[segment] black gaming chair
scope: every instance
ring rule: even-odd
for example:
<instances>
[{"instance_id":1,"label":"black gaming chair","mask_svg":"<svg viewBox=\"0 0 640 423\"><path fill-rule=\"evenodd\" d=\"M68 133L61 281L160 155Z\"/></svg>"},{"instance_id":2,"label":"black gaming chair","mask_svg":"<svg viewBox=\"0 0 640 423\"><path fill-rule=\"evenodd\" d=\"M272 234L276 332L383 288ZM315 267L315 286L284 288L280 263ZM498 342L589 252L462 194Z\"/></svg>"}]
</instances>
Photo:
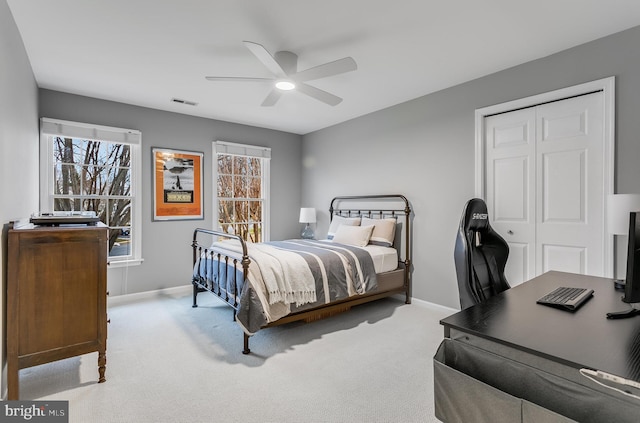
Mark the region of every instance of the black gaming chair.
<instances>
[{"instance_id":1,"label":"black gaming chair","mask_svg":"<svg viewBox=\"0 0 640 423\"><path fill-rule=\"evenodd\" d=\"M489 222L486 203L481 199L475 198L468 201L464 207L456 240L454 254L461 308L464 309L481 302L494 295L511 288L504 275L504 270L509 252L509 248L506 242L499 234L494 231Z\"/></svg>"}]
</instances>

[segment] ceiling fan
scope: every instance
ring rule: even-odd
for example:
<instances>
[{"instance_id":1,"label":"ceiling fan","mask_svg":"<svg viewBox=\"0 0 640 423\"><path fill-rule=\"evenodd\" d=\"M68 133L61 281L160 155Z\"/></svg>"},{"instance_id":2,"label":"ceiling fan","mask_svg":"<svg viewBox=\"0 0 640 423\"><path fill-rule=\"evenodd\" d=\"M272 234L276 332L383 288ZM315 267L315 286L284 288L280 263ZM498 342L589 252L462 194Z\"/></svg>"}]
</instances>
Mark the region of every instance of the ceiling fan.
<instances>
[{"instance_id":1,"label":"ceiling fan","mask_svg":"<svg viewBox=\"0 0 640 423\"><path fill-rule=\"evenodd\" d=\"M279 99L284 91L295 90L329 105L334 106L340 103L343 99L328 92L309 85L304 82L336 75L358 69L354 58L347 57L301 71L297 71L297 62L298 56L294 53L287 51L280 51L272 55L260 44L249 41L243 41L244 45L275 75L269 78L210 76L204 77L210 81L270 81L275 82L274 87L261 104L263 106L273 106Z\"/></svg>"}]
</instances>

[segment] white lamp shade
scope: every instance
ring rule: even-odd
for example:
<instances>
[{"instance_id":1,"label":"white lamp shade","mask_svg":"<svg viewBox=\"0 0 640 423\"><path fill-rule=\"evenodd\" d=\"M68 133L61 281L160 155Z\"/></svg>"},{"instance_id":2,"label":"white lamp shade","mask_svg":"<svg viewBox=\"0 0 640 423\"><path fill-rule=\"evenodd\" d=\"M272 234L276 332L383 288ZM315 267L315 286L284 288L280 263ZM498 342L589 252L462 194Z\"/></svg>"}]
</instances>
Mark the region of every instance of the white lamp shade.
<instances>
[{"instance_id":1,"label":"white lamp shade","mask_svg":"<svg viewBox=\"0 0 640 423\"><path fill-rule=\"evenodd\" d=\"M628 235L629 227L629 213L633 211L640 211L640 194L614 194L607 197L607 212L608 216L607 223L608 233L616 235Z\"/></svg>"},{"instance_id":2,"label":"white lamp shade","mask_svg":"<svg viewBox=\"0 0 640 423\"><path fill-rule=\"evenodd\" d=\"M316 212L315 208L301 208L300 211L299 222L302 223L315 223L316 221Z\"/></svg>"}]
</instances>

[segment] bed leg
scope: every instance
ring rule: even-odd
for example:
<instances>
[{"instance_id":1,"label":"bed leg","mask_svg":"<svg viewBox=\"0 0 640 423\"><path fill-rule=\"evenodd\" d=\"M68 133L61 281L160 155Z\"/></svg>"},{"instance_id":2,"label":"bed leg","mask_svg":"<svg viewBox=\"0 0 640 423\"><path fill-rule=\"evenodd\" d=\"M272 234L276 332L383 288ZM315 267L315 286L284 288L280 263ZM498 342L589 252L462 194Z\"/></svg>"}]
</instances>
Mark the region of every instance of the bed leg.
<instances>
[{"instance_id":1,"label":"bed leg","mask_svg":"<svg viewBox=\"0 0 640 423\"><path fill-rule=\"evenodd\" d=\"M242 353L246 355L250 353L251 352L249 348L249 337L245 332L244 335L244 348L242 352Z\"/></svg>"},{"instance_id":2,"label":"bed leg","mask_svg":"<svg viewBox=\"0 0 640 423\"><path fill-rule=\"evenodd\" d=\"M193 301L192 308L194 308L198 307L197 302L198 287L197 286L194 282L193 285Z\"/></svg>"}]
</instances>

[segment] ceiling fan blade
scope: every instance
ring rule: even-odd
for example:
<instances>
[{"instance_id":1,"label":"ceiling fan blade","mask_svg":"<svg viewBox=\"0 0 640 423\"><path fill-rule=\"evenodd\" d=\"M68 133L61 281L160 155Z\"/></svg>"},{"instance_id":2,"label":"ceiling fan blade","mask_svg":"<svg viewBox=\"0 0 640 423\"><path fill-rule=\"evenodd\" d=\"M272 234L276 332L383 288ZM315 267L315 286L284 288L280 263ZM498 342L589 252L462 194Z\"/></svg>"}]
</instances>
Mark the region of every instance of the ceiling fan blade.
<instances>
[{"instance_id":1,"label":"ceiling fan blade","mask_svg":"<svg viewBox=\"0 0 640 423\"><path fill-rule=\"evenodd\" d=\"M286 73L272 55L260 44L249 41L242 41L245 45L266 67L275 75L280 78L286 77Z\"/></svg>"},{"instance_id":2,"label":"ceiling fan blade","mask_svg":"<svg viewBox=\"0 0 640 423\"><path fill-rule=\"evenodd\" d=\"M273 81L275 78L245 77L235 77L213 76L207 76L204 78L210 81L239 82L253 81L258 82L269 81Z\"/></svg>"},{"instance_id":3,"label":"ceiling fan blade","mask_svg":"<svg viewBox=\"0 0 640 423\"><path fill-rule=\"evenodd\" d=\"M298 83L296 86L296 90L313 98L332 106L335 106L341 102L342 102L342 98L336 96L325 91L309 85L302 83Z\"/></svg>"},{"instance_id":4,"label":"ceiling fan blade","mask_svg":"<svg viewBox=\"0 0 640 423\"><path fill-rule=\"evenodd\" d=\"M281 91L277 89L273 89L268 95L262 103L261 106L266 107L272 106L278 101L282 94L282 91Z\"/></svg>"},{"instance_id":5,"label":"ceiling fan blade","mask_svg":"<svg viewBox=\"0 0 640 423\"><path fill-rule=\"evenodd\" d=\"M345 58L307 69L292 75L291 78L297 81L308 81L318 79L343 73L353 71L357 69L357 65L354 59L350 57L345 57Z\"/></svg>"}]
</instances>

